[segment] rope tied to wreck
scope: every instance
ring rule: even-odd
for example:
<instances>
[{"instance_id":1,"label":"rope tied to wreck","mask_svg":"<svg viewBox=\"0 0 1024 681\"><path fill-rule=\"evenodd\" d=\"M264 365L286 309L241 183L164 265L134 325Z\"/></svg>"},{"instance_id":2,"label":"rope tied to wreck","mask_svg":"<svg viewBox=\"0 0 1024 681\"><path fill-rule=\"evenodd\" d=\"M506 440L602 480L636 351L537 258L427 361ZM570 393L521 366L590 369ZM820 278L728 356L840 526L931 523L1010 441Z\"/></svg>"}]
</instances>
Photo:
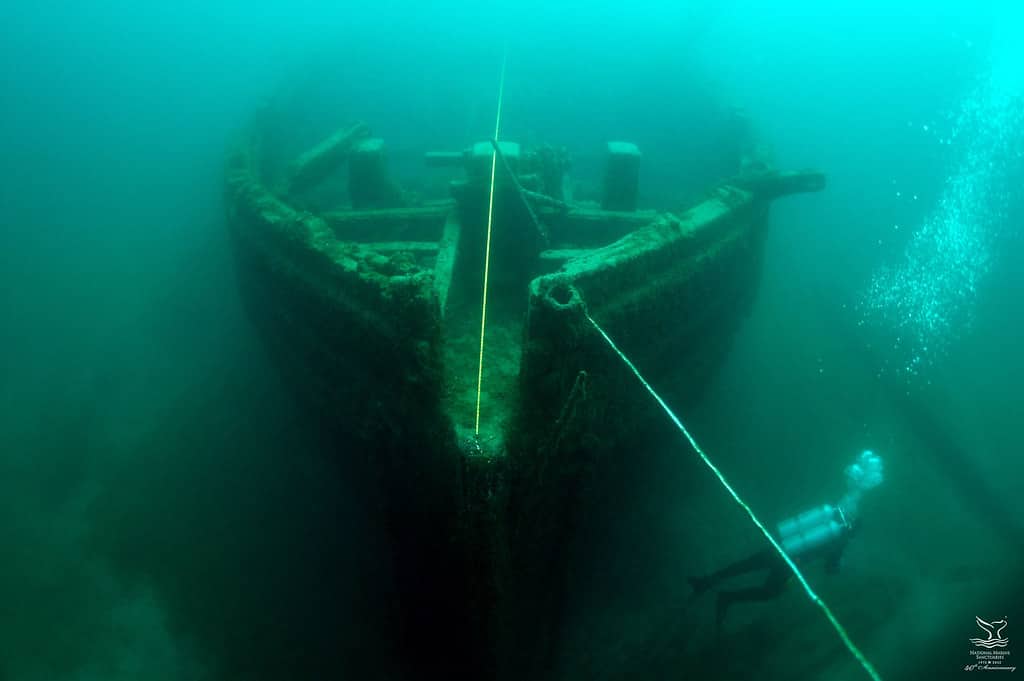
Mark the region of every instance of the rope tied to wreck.
<instances>
[{"instance_id":1,"label":"rope tied to wreck","mask_svg":"<svg viewBox=\"0 0 1024 681\"><path fill-rule=\"evenodd\" d=\"M584 303L581 307L584 315L594 328L626 365L686 438L692 448L716 477L735 502L740 506L795 575L809 599L820 608L839 636L843 644L873 681L881 681L881 676L857 646L853 643L845 629L822 598L813 590L798 567L751 508L739 495L720 470L711 460L685 426L629 359L605 331L591 316Z\"/></svg>"},{"instance_id":2,"label":"rope tied to wreck","mask_svg":"<svg viewBox=\"0 0 1024 681\"><path fill-rule=\"evenodd\" d=\"M495 155L502 163L542 243L546 248L550 243L550 236L548 231L540 221L530 202L531 199L541 204L554 206L563 211L567 211L568 207L565 203L539 193L530 191L524 188L504 154L501 150L497 138L490 140Z\"/></svg>"}]
</instances>

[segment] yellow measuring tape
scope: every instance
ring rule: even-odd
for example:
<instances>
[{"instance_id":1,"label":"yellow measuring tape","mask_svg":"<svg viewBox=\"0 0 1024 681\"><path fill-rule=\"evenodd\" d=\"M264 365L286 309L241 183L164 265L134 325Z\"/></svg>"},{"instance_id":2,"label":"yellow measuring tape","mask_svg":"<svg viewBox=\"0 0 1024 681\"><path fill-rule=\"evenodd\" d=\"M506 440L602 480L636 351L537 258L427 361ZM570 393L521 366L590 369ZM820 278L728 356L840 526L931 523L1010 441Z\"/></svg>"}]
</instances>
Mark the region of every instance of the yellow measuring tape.
<instances>
[{"instance_id":1,"label":"yellow measuring tape","mask_svg":"<svg viewBox=\"0 0 1024 681\"><path fill-rule=\"evenodd\" d=\"M873 681L881 681L881 677L870 662L850 639L846 631L827 605L813 590L797 566L749 506L742 499L702 449L685 426L648 382L644 378L635 366L594 319L584 310L587 319L643 385L687 439L692 447L730 495L743 509L795 575L811 601L820 607L847 649L861 665Z\"/></svg>"},{"instance_id":2,"label":"yellow measuring tape","mask_svg":"<svg viewBox=\"0 0 1024 681\"><path fill-rule=\"evenodd\" d=\"M498 153L496 148L492 153L485 253L479 350L478 375L476 399L474 434L479 436L481 402L485 336L490 253L492 228L496 170ZM508 49L506 44L502 61L494 136L494 142L497 146L499 137L507 55Z\"/></svg>"}]
</instances>

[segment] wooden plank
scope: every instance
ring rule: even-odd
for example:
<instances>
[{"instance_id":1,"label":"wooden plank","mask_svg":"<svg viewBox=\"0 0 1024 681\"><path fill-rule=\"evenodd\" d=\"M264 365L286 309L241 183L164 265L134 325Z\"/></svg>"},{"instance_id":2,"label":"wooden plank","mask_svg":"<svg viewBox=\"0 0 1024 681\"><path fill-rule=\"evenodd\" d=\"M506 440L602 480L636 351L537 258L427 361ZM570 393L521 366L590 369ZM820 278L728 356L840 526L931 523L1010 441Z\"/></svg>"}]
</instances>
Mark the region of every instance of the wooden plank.
<instances>
[{"instance_id":1,"label":"wooden plank","mask_svg":"<svg viewBox=\"0 0 1024 681\"><path fill-rule=\"evenodd\" d=\"M454 201L449 200L445 202L420 206L356 211L334 211L321 214L338 239L349 241L435 241L440 238L445 218L454 208Z\"/></svg>"},{"instance_id":2,"label":"wooden plank","mask_svg":"<svg viewBox=\"0 0 1024 681\"><path fill-rule=\"evenodd\" d=\"M789 194L818 192L824 189L826 184L826 179L823 173L816 171L805 170L782 172L773 171L742 176L730 181L736 186L753 192L758 198L772 200Z\"/></svg>"},{"instance_id":3,"label":"wooden plank","mask_svg":"<svg viewBox=\"0 0 1024 681\"><path fill-rule=\"evenodd\" d=\"M347 157L352 147L356 142L369 134L369 128L362 124L357 124L348 129L339 130L295 159L289 169L287 192L294 193L308 189L322 181Z\"/></svg>"},{"instance_id":4,"label":"wooden plank","mask_svg":"<svg viewBox=\"0 0 1024 681\"><path fill-rule=\"evenodd\" d=\"M438 255L435 262L434 275L434 285L438 295L441 317L444 318L446 311L446 304L453 277L461 230L461 226L456 211L451 211L445 223L443 233L438 246Z\"/></svg>"},{"instance_id":5,"label":"wooden plank","mask_svg":"<svg viewBox=\"0 0 1024 681\"><path fill-rule=\"evenodd\" d=\"M360 242L359 245L380 253L389 253L405 251L420 252L434 252L438 251L440 246L438 242L407 241L394 241L390 242Z\"/></svg>"},{"instance_id":6,"label":"wooden plank","mask_svg":"<svg viewBox=\"0 0 1024 681\"><path fill-rule=\"evenodd\" d=\"M570 245L581 247L595 247L605 245L633 231L649 224L657 218L658 213L654 211L623 212L602 210L598 208L582 207L573 207L570 211L561 214L543 213L549 220L552 243Z\"/></svg>"},{"instance_id":7,"label":"wooden plank","mask_svg":"<svg viewBox=\"0 0 1024 681\"><path fill-rule=\"evenodd\" d=\"M608 222L631 224L638 227L648 224L657 217L658 211L608 211L597 208L573 207L566 215L567 220L583 224L597 222L601 223Z\"/></svg>"},{"instance_id":8,"label":"wooden plank","mask_svg":"<svg viewBox=\"0 0 1024 681\"><path fill-rule=\"evenodd\" d=\"M454 206L454 200L446 200L442 202L432 203L420 206L364 210L330 211L324 213L320 216L333 226L342 226L347 224L364 222L368 221L381 222L403 221L436 218L440 218L447 214Z\"/></svg>"},{"instance_id":9,"label":"wooden plank","mask_svg":"<svg viewBox=\"0 0 1024 681\"><path fill-rule=\"evenodd\" d=\"M565 261L573 258L582 256L590 253L594 249L551 249L540 252L539 258L543 261Z\"/></svg>"}]
</instances>

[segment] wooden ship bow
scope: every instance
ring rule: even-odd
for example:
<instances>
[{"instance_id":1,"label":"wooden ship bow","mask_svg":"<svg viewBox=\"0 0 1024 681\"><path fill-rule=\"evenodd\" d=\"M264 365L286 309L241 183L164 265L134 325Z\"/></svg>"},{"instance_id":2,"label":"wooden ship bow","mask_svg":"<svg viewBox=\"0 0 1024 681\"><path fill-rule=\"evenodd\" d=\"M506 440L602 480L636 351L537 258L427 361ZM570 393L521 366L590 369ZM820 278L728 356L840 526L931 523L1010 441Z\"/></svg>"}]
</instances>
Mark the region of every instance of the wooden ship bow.
<instances>
[{"instance_id":1,"label":"wooden ship bow","mask_svg":"<svg viewBox=\"0 0 1024 681\"><path fill-rule=\"evenodd\" d=\"M601 488L588 484L602 467L626 466L649 441L660 415L618 358L592 329L586 314L598 321L673 404L691 404L714 375L756 291L770 203L781 195L822 189L819 173L781 173L736 159L737 176L711 186L685 208L662 212L638 207L640 150L626 141L607 144L603 188L588 201L574 200L567 190L565 150L485 140L454 152L428 152L425 165L451 176L447 196L417 197L392 180L385 143L362 124L345 127L298 154L276 148L274 112L263 112L231 153L226 175L226 203L243 301L275 364L312 422L320 428L345 475L356 476L388 537L395 596L396 642L411 678L541 678L553 659L565 592L567 551L581 507L600 501Z\"/></svg>"}]
</instances>

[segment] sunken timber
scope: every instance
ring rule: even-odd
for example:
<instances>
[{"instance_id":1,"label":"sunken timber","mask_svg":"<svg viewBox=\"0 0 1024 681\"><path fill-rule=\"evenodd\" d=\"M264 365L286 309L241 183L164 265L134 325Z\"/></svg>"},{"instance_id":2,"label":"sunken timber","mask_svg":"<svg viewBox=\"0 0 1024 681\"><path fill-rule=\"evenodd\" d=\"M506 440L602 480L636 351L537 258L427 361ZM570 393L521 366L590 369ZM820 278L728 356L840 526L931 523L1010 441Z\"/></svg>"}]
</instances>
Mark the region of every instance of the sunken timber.
<instances>
[{"instance_id":1,"label":"sunken timber","mask_svg":"<svg viewBox=\"0 0 1024 681\"><path fill-rule=\"evenodd\" d=\"M549 146L527 148L510 141L480 141L458 152L427 152L424 163L450 175L450 196L419 200L396 184L389 171L383 142L362 123L340 130L304 152L289 156L276 147L271 114L258 115L228 159L226 201L244 301L287 384L334 444L340 464L361 480L389 535L397 604L396 640L409 678L542 678L551 666L566 585L566 550L583 503L600 504L603 488L592 481L613 476L653 439L667 437L662 415L623 364L590 325L584 311L600 323L671 404L682 408L698 399L722 360L756 290L770 203L785 194L822 190L825 178L817 172L778 173L744 147L730 160L731 176L684 205L658 210L638 206L641 151L630 142L607 143L603 188L588 201L576 201L566 189L567 153ZM485 326L481 322L489 212L491 225ZM485 329L478 412L477 393L481 326Z\"/></svg>"}]
</instances>

